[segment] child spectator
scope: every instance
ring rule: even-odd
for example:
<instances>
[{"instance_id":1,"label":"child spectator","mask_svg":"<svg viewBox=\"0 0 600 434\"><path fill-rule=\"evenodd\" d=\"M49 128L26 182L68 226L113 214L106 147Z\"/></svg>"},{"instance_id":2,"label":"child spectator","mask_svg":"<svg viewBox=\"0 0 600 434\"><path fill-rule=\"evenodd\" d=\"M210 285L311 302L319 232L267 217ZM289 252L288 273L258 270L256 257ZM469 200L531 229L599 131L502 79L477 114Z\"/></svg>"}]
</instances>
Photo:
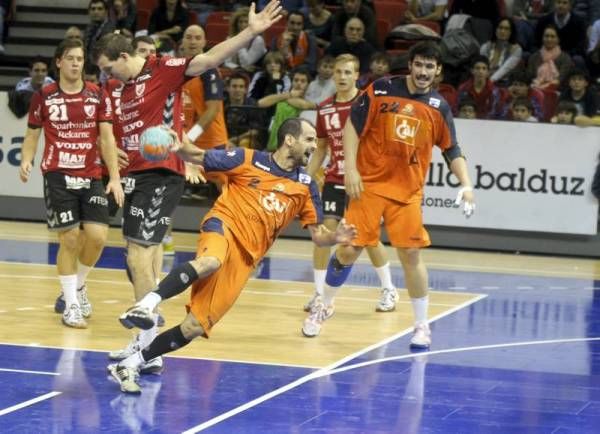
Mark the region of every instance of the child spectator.
<instances>
[{"instance_id":1,"label":"child spectator","mask_svg":"<svg viewBox=\"0 0 600 434\"><path fill-rule=\"evenodd\" d=\"M577 115L577 109L572 102L563 100L558 103L555 113L551 120L552 123L573 125L575 122L575 118Z\"/></svg>"},{"instance_id":2,"label":"child spectator","mask_svg":"<svg viewBox=\"0 0 600 434\"><path fill-rule=\"evenodd\" d=\"M369 72L359 77L358 83L358 87L363 90L374 81L378 79L389 75L390 67L390 60L387 54L383 52L377 52L371 56L371 59L369 65Z\"/></svg>"},{"instance_id":3,"label":"child spectator","mask_svg":"<svg viewBox=\"0 0 600 434\"><path fill-rule=\"evenodd\" d=\"M487 57L478 54L472 62L471 71L471 78L459 86L458 93L459 102L468 97L475 101L477 109L477 118L482 119L497 119L501 117L501 113L506 97L502 89L498 87L490 80L489 61Z\"/></svg>"},{"instance_id":4,"label":"child spectator","mask_svg":"<svg viewBox=\"0 0 600 434\"><path fill-rule=\"evenodd\" d=\"M510 76L508 90L500 118L510 120L512 115L512 111L511 109L513 101L519 98L528 98L533 109L532 114L540 121L544 120L544 94L542 91L530 87L531 79L525 71L521 70L515 70Z\"/></svg>"},{"instance_id":5,"label":"child spectator","mask_svg":"<svg viewBox=\"0 0 600 434\"><path fill-rule=\"evenodd\" d=\"M325 56L319 61L317 70L318 72L317 76L309 85L305 95L306 99L313 102L318 105L319 104L326 99L332 96L335 92L335 84L332 78L334 69L335 59L331 56Z\"/></svg>"},{"instance_id":6,"label":"child spectator","mask_svg":"<svg viewBox=\"0 0 600 434\"><path fill-rule=\"evenodd\" d=\"M256 72L249 86L248 92L250 97L258 100L268 95L290 91L291 83L289 78L286 74L286 65L283 56L278 52L269 52L264 56L263 64L265 70Z\"/></svg>"},{"instance_id":7,"label":"child spectator","mask_svg":"<svg viewBox=\"0 0 600 434\"><path fill-rule=\"evenodd\" d=\"M469 98L464 98L459 104L458 114L457 118L468 119L477 119L476 110L476 105L475 101Z\"/></svg>"},{"instance_id":8,"label":"child spectator","mask_svg":"<svg viewBox=\"0 0 600 434\"><path fill-rule=\"evenodd\" d=\"M533 116L533 108L531 103L529 99L523 97L519 97L513 101L512 106L512 119L516 121L527 122L538 122L538 119Z\"/></svg>"}]
</instances>

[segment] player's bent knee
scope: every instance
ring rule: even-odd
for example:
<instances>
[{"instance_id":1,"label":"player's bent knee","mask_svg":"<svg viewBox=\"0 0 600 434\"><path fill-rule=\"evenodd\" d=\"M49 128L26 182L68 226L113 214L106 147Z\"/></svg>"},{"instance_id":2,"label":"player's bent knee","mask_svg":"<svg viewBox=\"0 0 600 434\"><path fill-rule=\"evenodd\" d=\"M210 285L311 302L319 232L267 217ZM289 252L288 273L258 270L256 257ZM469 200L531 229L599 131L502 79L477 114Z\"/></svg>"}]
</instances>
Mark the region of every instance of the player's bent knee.
<instances>
[{"instance_id":1,"label":"player's bent knee","mask_svg":"<svg viewBox=\"0 0 600 434\"><path fill-rule=\"evenodd\" d=\"M190 312L180 326L183 336L187 339L191 340L196 338L205 334L205 332L203 328L196 318Z\"/></svg>"},{"instance_id":2,"label":"player's bent knee","mask_svg":"<svg viewBox=\"0 0 600 434\"><path fill-rule=\"evenodd\" d=\"M70 230L63 232L59 234L59 241L61 246L69 250L77 251L79 244L78 239L79 241L79 230L76 228Z\"/></svg>"},{"instance_id":3,"label":"player's bent knee","mask_svg":"<svg viewBox=\"0 0 600 434\"><path fill-rule=\"evenodd\" d=\"M216 271L221 267L221 262L218 258L210 256L201 256L203 257L198 257L191 261L191 264L199 275L199 277L214 273Z\"/></svg>"},{"instance_id":4,"label":"player's bent knee","mask_svg":"<svg viewBox=\"0 0 600 434\"><path fill-rule=\"evenodd\" d=\"M421 249L417 248L406 248L404 249L398 249L398 255L403 265L411 267L417 266L421 261Z\"/></svg>"},{"instance_id":5,"label":"player's bent knee","mask_svg":"<svg viewBox=\"0 0 600 434\"><path fill-rule=\"evenodd\" d=\"M353 264L360 255L362 248L351 246L338 246L336 252L336 256L340 263L344 265L348 265Z\"/></svg>"}]
</instances>

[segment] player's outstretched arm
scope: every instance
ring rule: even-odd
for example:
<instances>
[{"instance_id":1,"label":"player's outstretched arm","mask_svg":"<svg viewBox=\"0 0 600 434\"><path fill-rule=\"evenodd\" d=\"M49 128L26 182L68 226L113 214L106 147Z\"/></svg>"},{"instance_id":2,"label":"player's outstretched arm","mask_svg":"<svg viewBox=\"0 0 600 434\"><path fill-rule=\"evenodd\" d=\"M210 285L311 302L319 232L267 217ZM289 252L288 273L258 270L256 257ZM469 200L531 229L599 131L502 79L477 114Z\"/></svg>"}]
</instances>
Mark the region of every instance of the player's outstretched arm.
<instances>
[{"instance_id":1,"label":"player's outstretched arm","mask_svg":"<svg viewBox=\"0 0 600 434\"><path fill-rule=\"evenodd\" d=\"M39 139L42 129L40 128L28 128L21 148L21 162L19 171L19 175L22 182L27 182L30 176L33 165L33 160L35 156L37 149Z\"/></svg>"},{"instance_id":2,"label":"player's outstretched arm","mask_svg":"<svg viewBox=\"0 0 600 434\"><path fill-rule=\"evenodd\" d=\"M463 157L453 158L450 164L450 168L453 173L459 180L461 184L461 188L458 193L455 204L460 205L464 200L464 205L463 212L467 218L471 216L475 210L475 204L472 183L468 173L466 162Z\"/></svg>"},{"instance_id":3,"label":"player's outstretched arm","mask_svg":"<svg viewBox=\"0 0 600 434\"><path fill-rule=\"evenodd\" d=\"M185 133L182 136L182 140L179 140L177 133L173 129L168 129L173 139L170 151L172 152L176 152L179 157L186 162L201 166L203 164L206 151L197 147L193 144ZM199 181L204 183L207 181L202 174L202 169L197 174Z\"/></svg>"},{"instance_id":4,"label":"player's outstretched arm","mask_svg":"<svg viewBox=\"0 0 600 434\"><path fill-rule=\"evenodd\" d=\"M342 219L335 231L330 231L323 225L312 225L308 226L313 241L318 247L329 246L336 244L342 244L346 245L351 243L351 242L357 235L357 228L353 225L348 225L344 219Z\"/></svg>"},{"instance_id":5,"label":"player's outstretched arm","mask_svg":"<svg viewBox=\"0 0 600 434\"><path fill-rule=\"evenodd\" d=\"M192 76L200 75L208 69L217 67L241 48L245 47L254 37L267 29L281 18L281 7L278 0L271 0L263 10L259 13L255 13L255 4L251 3L248 19L248 27L236 35L218 44L208 51L208 52L196 55L189 64L185 75Z\"/></svg>"}]
</instances>

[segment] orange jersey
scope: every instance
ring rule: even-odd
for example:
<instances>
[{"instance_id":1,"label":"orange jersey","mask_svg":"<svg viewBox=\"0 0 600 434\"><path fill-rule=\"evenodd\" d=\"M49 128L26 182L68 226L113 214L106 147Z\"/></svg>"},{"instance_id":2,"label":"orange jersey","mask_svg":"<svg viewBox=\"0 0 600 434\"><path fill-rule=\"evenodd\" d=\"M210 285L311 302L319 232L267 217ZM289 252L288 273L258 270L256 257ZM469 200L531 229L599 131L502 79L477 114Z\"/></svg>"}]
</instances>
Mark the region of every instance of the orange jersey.
<instances>
[{"instance_id":1,"label":"orange jersey","mask_svg":"<svg viewBox=\"0 0 600 434\"><path fill-rule=\"evenodd\" d=\"M241 148L230 150L211 150L205 154L203 166L207 174L218 172L226 176L227 181L221 194L210 211L206 214L204 221L211 218L220 219L238 241L242 247L252 258L255 263L261 259L273 243L280 232L298 215L303 226L318 224L322 221L322 209L317 185L303 169L299 168L289 172L283 170L274 162L270 153Z\"/></svg>"},{"instance_id":2,"label":"orange jersey","mask_svg":"<svg viewBox=\"0 0 600 434\"><path fill-rule=\"evenodd\" d=\"M396 76L379 79L372 83L352 105L351 120L360 140L357 157L357 168L361 175L365 188L376 194L404 203L420 201L431 159L433 146L437 145L441 150L446 150L456 145L455 129L450 106L435 90L425 94L409 94L405 77Z\"/></svg>"},{"instance_id":3,"label":"orange jersey","mask_svg":"<svg viewBox=\"0 0 600 434\"><path fill-rule=\"evenodd\" d=\"M182 89L184 121L184 127L186 131L192 128L200 116L206 109L206 101L211 100L215 100L219 102L219 109L214 119L194 143L197 146L204 149L210 149L219 146L227 145L228 141L227 129L224 118L223 97L223 82L217 70L211 68L198 77L187 82Z\"/></svg>"}]
</instances>

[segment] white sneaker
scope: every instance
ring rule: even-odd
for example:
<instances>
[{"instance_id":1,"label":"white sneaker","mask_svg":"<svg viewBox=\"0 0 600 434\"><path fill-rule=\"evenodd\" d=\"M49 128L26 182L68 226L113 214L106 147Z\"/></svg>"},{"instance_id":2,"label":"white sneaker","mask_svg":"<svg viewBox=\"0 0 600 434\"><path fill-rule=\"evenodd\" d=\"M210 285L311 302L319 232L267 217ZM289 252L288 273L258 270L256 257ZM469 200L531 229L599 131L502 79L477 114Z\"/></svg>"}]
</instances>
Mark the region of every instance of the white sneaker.
<instances>
[{"instance_id":1,"label":"white sneaker","mask_svg":"<svg viewBox=\"0 0 600 434\"><path fill-rule=\"evenodd\" d=\"M396 288L383 288L381 292L381 296L379 301L376 307L376 312L390 312L395 310L397 301L399 300L399 296Z\"/></svg>"},{"instance_id":2,"label":"white sneaker","mask_svg":"<svg viewBox=\"0 0 600 434\"><path fill-rule=\"evenodd\" d=\"M139 340L139 334L134 337L124 349L109 352L109 359L114 360L122 360L134 354L142 349Z\"/></svg>"},{"instance_id":3,"label":"white sneaker","mask_svg":"<svg viewBox=\"0 0 600 434\"><path fill-rule=\"evenodd\" d=\"M318 335L322 326L323 322L329 318L334 314L334 306L332 305L326 307L319 298L316 302L311 311L309 315L305 320L303 324L302 331L303 335L307 337L314 337Z\"/></svg>"},{"instance_id":4,"label":"white sneaker","mask_svg":"<svg viewBox=\"0 0 600 434\"><path fill-rule=\"evenodd\" d=\"M129 329L136 327L144 330L148 330L155 325L154 316L152 312L148 309L137 304L129 308L125 313L123 313L119 318L119 320L123 326Z\"/></svg>"},{"instance_id":5,"label":"white sneaker","mask_svg":"<svg viewBox=\"0 0 600 434\"><path fill-rule=\"evenodd\" d=\"M426 322L422 322L415 324L414 333L411 339L410 344L410 348L421 349L428 349L431 344L431 332L429 326Z\"/></svg>"},{"instance_id":6,"label":"white sneaker","mask_svg":"<svg viewBox=\"0 0 600 434\"><path fill-rule=\"evenodd\" d=\"M92 306L88 298L86 285L85 284L77 290L77 297L81 310L82 316L85 318L90 318L92 311Z\"/></svg>"},{"instance_id":7,"label":"white sneaker","mask_svg":"<svg viewBox=\"0 0 600 434\"><path fill-rule=\"evenodd\" d=\"M140 374L152 374L159 375L163 370L163 357L159 356L146 362L141 365L139 370Z\"/></svg>"},{"instance_id":8,"label":"white sneaker","mask_svg":"<svg viewBox=\"0 0 600 434\"><path fill-rule=\"evenodd\" d=\"M320 297L318 293L316 292L315 292L310 300L304 305L303 310L306 312L311 312L312 309L319 298Z\"/></svg>"},{"instance_id":9,"label":"white sneaker","mask_svg":"<svg viewBox=\"0 0 600 434\"><path fill-rule=\"evenodd\" d=\"M123 366L115 363L107 366L109 372L115 380L119 383L121 391L125 393L140 394L141 390L137 381L139 377L139 373L136 369Z\"/></svg>"},{"instance_id":10,"label":"white sneaker","mask_svg":"<svg viewBox=\"0 0 600 434\"><path fill-rule=\"evenodd\" d=\"M72 304L70 307L63 312L62 319L62 323L70 327L81 329L87 328L87 324L82 315L80 307L76 304Z\"/></svg>"}]
</instances>

